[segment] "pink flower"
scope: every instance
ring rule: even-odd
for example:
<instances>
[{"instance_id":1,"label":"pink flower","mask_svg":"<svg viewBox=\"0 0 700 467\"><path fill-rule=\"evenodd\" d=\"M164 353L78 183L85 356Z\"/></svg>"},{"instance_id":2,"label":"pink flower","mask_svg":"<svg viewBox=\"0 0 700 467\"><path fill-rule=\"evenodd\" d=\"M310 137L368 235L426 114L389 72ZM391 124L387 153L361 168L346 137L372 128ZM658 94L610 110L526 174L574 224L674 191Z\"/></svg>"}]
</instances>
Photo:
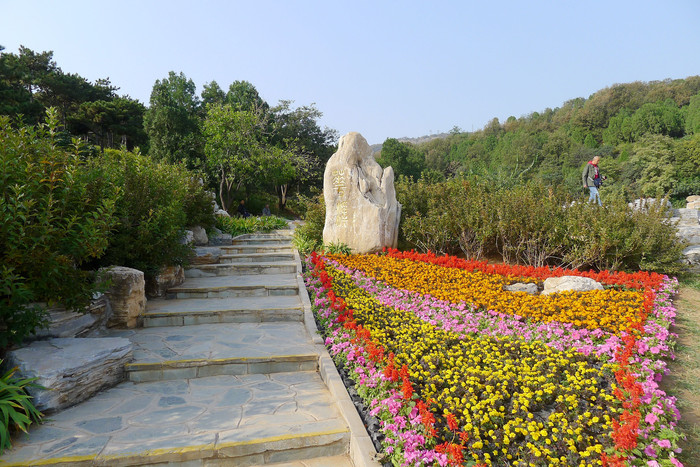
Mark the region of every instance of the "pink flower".
<instances>
[{"instance_id":1,"label":"pink flower","mask_svg":"<svg viewBox=\"0 0 700 467\"><path fill-rule=\"evenodd\" d=\"M657 417L656 413L652 412L653 413L649 413L645 418L645 420L648 424L652 425L655 424L658 420L658 415Z\"/></svg>"},{"instance_id":2,"label":"pink flower","mask_svg":"<svg viewBox=\"0 0 700 467\"><path fill-rule=\"evenodd\" d=\"M653 458L657 458L657 454L653 446L649 445L644 450L644 454ZM649 461L648 464L650 466L654 465L658 467L660 465L655 461ZM653 462L654 464L651 463Z\"/></svg>"},{"instance_id":3,"label":"pink flower","mask_svg":"<svg viewBox=\"0 0 700 467\"><path fill-rule=\"evenodd\" d=\"M660 439L655 439L656 444L660 447L662 448L666 448L670 449L671 448L671 444L669 440L668 439L658 440Z\"/></svg>"}]
</instances>

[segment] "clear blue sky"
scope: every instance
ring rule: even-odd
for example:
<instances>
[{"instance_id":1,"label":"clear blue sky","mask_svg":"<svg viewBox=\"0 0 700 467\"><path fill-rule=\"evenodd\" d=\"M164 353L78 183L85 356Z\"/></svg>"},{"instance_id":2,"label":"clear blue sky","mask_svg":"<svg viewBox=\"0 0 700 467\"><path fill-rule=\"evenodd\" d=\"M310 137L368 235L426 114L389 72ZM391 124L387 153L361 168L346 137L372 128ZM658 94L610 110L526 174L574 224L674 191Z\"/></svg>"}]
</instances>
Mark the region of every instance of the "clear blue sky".
<instances>
[{"instance_id":1,"label":"clear blue sky","mask_svg":"<svg viewBox=\"0 0 700 467\"><path fill-rule=\"evenodd\" d=\"M512 1L289 1L71 0L0 0L0 44L15 54L21 44L36 51L53 50L56 63L66 72L77 73L91 81L108 76L120 91L147 104L153 84L171 71L182 72L196 83L199 93L205 83L216 80L224 90L235 80L249 80L272 106L282 99L294 99L296 106L314 103L324 114L321 123L342 133L359 130L371 144L383 142L387 137L415 137L449 130L455 125L469 131L481 128L493 117L503 120L562 105L568 99L584 97L615 83L683 78L700 74L700 0Z\"/></svg>"}]
</instances>

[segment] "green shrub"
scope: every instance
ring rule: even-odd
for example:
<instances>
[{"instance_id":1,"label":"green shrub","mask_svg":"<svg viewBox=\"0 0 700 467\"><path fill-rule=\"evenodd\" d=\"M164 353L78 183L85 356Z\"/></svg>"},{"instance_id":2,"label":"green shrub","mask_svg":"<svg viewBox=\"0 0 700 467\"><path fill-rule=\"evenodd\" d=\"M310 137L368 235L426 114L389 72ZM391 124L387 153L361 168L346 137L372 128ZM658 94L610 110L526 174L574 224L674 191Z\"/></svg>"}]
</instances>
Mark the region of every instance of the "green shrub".
<instances>
[{"instance_id":1,"label":"green shrub","mask_svg":"<svg viewBox=\"0 0 700 467\"><path fill-rule=\"evenodd\" d=\"M318 194L316 197L310 197L298 196L299 209L305 213L302 217L304 223L295 229L293 237L293 244L298 251L303 254L307 254L320 248L323 243L323 231L325 223L325 202L322 194Z\"/></svg>"},{"instance_id":2,"label":"green shrub","mask_svg":"<svg viewBox=\"0 0 700 467\"><path fill-rule=\"evenodd\" d=\"M205 190L204 186L200 178L193 174L184 182L185 188L183 201L186 221L186 225L190 227L200 226L207 230L215 226L216 222L216 218L213 208L213 198L211 193Z\"/></svg>"},{"instance_id":3,"label":"green shrub","mask_svg":"<svg viewBox=\"0 0 700 467\"><path fill-rule=\"evenodd\" d=\"M402 176L397 183L397 200L402 204L402 216L399 241L402 246L440 253L456 253L461 250L467 257L480 258L495 251L496 215L489 186L485 181L475 178L468 180L454 179L439 183L429 183L422 179L416 183Z\"/></svg>"},{"instance_id":4,"label":"green shrub","mask_svg":"<svg viewBox=\"0 0 700 467\"><path fill-rule=\"evenodd\" d=\"M586 268L622 270L646 270L672 274L679 274L686 268L678 261L681 257L683 246L676 236L676 228L668 220L665 202L656 204L645 210L634 211L623 200L614 200L601 209L597 206L586 203L578 203L567 209L567 231L564 237L565 251L563 258L563 265L578 268Z\"/></svg>"},{"instance_id":5,"label":"green shrub","mask_svg":"<svg viewBox=\"0 0 700 467\"><path fill-rule=\"evenodd\" d=\"M17 369L16 366L0 377L0 412L2 416L0 428L0 454L11 447L11 432L20 430L26 433L29 425L33 422L40 423L43 415L40 411L38 411L32 402L32 397L27 394L26 388L31 387L40 388L42 387L34 383L37 378L17 380L14 376Z\"/></svg>"},{"instance_id":6,"label":"green shrub","mask_svg":"<svg viewBox=\"0 0 700 467\"><path fill-rule=\"evenodd\" d=\"M490 198L496 213L497 247L505 261L511 263L522 263L538 267L551 263L561 258L564 248L562 243L565 232L564 220L566 212L563 208L563 199L543 185L531 182L508 189L499 190L498 195Z\"/></svg>"},{"instance_id":7,"label":"green shrub","mask_svg":"<svg viewBox=\"0 0 700 467\"><path fill-rule=\"evenodd\" d=\"M119 189L104 185L100 172L93 167L86 167L79 159L80 146L75 144L72 152L60 148L55 141L58 118L56 111L50 110L47 114L47 124L34 128L13 129L7 117L0 118L0 348L12 343L19 343L45 321L44 311L31 303L39 301L61 304L71 310L82 310L89 302L96 289L93 274L81 268L90 260L100 256L108 246L108 234L114 224L115 200Z\"/></svg>"},{"instance_id":8,"label":"green shrub","mask_svg":"<svg viewBox=\"0 0 700 467\"><path fill-rule=\"evenodd\" d=\"M187 209L193 210L196 205L212 211L211 198L204 204L205 195L194 174L181 165L155 161L137 152L106 150L102 157L91 162L96 170L101 170L105 179L109 184L123 188L122 195L117 202L116 215L119 223L109 239L109 247L98 263L103 266L116 265L130 267L143 271L147 279L151 279L166 266L185 264L192 251L191 247L181 243L185 228L189 223ZM206 224L206 220L199 219L195 214L191 213L200 222Z\"/></svg>"},{"instance_id":9,"label":"green shrub","mask_svg":"<svg viewBox=\"0 0 700 467\"><path fill-rule=\"evenodd\" d=\"M256 217L252 216L247 218L237 217L233 217L217 216L216 225L218 229L235 237L239 235L257 232L262 232L266 233L275 230L287 227L287 222L282 218L275 216L270 216Z\"/></svg>"}]
</instances>

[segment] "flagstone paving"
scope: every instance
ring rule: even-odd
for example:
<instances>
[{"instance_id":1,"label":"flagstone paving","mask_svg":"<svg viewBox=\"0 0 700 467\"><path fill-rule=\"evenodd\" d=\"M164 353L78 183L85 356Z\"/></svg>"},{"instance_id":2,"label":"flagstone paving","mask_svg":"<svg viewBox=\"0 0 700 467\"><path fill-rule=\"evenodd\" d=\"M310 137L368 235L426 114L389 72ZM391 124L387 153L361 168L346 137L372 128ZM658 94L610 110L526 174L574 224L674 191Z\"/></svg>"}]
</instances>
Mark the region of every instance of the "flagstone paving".
<instances>
[{"instance_id":1,"label":"flagstone paving","mask_svg":"<svg viewBox=\"0 0 700 467\"><path fill-rule=\"evenodd\" d=\"M308 299L299 295L299 276L291 272L284 274L260 274L190 278L167 292L172 299L149 301L143 329L111 330L110 335L129 338L134 345L133 361L125 368L128 380L77 405L46 417L45 422L13 440L13 448L0 458L0 466L29 465L101 466L144 465L317 467L356 467L379 464L371 460L372 448L338 376L308 322ZM233 241L242 251L289 248L289 235L255 236L252 249L240 238Z\"/></svg>"}]
</instances>

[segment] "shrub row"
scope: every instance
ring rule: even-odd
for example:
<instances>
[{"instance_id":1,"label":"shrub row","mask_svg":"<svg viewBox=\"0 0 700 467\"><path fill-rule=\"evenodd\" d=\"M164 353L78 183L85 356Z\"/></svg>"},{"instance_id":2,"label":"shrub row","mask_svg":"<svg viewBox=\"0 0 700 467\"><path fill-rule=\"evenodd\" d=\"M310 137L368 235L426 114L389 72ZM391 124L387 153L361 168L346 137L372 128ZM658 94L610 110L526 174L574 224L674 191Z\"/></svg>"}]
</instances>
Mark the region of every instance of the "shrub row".
<instances>
[{"instance_id":1,"label":"shrub row","mask_svg":"<svg viewBox=\"0 0 700 467\"><path fill-rule=\"evenodd\" d=\"M571 268L586 268L636 271L644 270L676 274L684 269L680 262L683 246L676 236L675 227L669 221L665 204L661 203L643 211L634 210L621 200L609 200L604 208L579 200L574 200L554 188L533 182L515 186L495 188L477 178L454 179L439 183L416 182L403 178L396 182L397 197L403 208L399 235L403 245L423 251L452 254L460 252L473 259L499 255L505 262L540 266L547 265Z\"/></svg>"}]
</instances>

